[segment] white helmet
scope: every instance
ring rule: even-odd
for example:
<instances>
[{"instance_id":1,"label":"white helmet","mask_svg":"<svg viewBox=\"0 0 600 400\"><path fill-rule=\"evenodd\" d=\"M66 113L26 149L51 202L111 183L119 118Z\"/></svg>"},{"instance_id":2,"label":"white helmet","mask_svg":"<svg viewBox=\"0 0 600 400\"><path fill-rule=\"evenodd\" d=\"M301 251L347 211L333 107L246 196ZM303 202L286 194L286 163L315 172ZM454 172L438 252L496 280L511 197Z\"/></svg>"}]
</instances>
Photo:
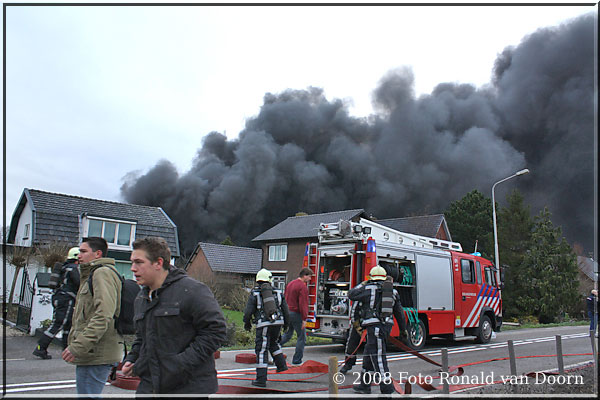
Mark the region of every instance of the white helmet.
<instances>
[{"instance_id":1,"label":"white helmet","mask_svg":"<svg viewBox=\"0 0 600 400\"><path fill-rule=\"evenodd\" d=\"M72 247L68 252L67 259L77 259L78 257L79 252L79 248L77 247Z\"/></svg>"},{"instance_id":2,"label":"white helmet","mask_svg":"<svg viewBox=\"0 0 600 400\"><path fill-rule=\"evenodd\" d=\"M268 270L263 268L264 269L259 270L256 276L256 281L259 282L271 282L272 277L272 273Z\"/></svg>"},{"instance_id":3,"label":"white helmet","mask_svg":"<svg viewBox=\"0 0 600 400\"><path fill-rule=\"evenodd\" d=\"M370 276L372 280L385 280L387 276L385 269L378 265L376 265L376 266L372 268L370 272Z\"/></svg>"}]
</instances>

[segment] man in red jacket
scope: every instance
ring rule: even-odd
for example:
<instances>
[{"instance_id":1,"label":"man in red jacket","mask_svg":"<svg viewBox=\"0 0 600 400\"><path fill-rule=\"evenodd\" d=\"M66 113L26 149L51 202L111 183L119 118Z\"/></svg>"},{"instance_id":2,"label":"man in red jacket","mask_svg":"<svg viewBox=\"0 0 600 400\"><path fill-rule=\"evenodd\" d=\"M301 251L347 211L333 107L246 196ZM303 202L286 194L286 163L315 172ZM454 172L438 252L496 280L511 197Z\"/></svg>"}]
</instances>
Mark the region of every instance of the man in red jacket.
<instances>
[{"instance_id":1,"label":"man in red jacket","mask_svg":"<svg viewBox=\"0 0 600 400\"><path fill-rule=\"evenodd\" d=\"M308 314L308 293L307 284L310 280L313 272L308 268L304 268L299 272L299 277L288 284L285 291L285 297L289 308L290 320L290 327L282 337L281 342L282 346L291 339L294 331L297 333L297 339L295 351L292 361L292 365L301 365L302 361L304 348L306 341L306 321Z\"/></svg>"}]
</instances>

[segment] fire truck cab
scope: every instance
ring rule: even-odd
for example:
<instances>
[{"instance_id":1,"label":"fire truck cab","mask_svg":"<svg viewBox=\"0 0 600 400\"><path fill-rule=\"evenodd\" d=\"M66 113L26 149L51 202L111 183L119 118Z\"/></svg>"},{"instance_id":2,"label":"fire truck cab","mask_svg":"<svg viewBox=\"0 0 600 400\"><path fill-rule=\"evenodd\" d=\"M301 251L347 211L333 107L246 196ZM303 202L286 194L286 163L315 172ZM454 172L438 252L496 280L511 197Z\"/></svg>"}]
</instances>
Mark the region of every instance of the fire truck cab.
<instances>
[{"instance_id":1,"label":"fire truck cab","mask_svg":"<svg viewBox=\"0 0 600 400\"><path fill-rule=\"evenodd\" d=\"M408 345L414 349L422 349L427 338L436 336L454 339L459 337L472 336L480 343L489 343L493 331L499 331L502 323L502 304L500 288L495 267L490 261L474 254L462 253L461 244L401 232L362 218L359 222L341 221L331 224L321 224L318 235L319 243L307 243L303 266L311 268L314 273L309 285L309 314L307 329L309 335L332 338L343 342L349 333L351 305L347 295L349 289L368 279L369 270L379 263L394 280L394 286L400 295L409 328ZM398 337L399 331L396 321L391 336Z\"/></svg>"}]
</instances>

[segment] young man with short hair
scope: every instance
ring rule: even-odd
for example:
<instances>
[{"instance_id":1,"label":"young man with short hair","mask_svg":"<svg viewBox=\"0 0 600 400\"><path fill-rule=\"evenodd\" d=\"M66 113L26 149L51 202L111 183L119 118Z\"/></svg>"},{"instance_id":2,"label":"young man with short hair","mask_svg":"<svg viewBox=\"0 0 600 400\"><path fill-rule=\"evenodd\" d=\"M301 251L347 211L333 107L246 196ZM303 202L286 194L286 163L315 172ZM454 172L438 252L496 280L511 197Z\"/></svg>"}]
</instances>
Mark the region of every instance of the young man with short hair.
<instances>
[{"instance_id":1,"label":"young man with short hair","mask_svg":"<svg viewBox=\"0 0 600 400\"><path fill-rule=\"evenodd\" d=\"M284 334L281 339L282 346L290 340L294 331L297 333L297 339L294 356L291 363L296 366L302 364L303 353L306 341L306 322L308 315L308 293L307 284L310 280L313 272L308 268L303 268L299 273L299 277L288 284L285 290L285 297L289 308L290 320L290 327Z\"/></svg>"},{"instance_id":2,"label":"young man with short hair","mask_svg":"<svg viewBox=\"0 0 600 400\"><path fill-rule=\"evenodd\" d=\"M72 327L68 340L68 347L62 352L62 358L66 361L76 365L76 385L78 394L99 395L103 390L112 366L116 365L122 358L122 338L116 331L114 317L119 315L120 310L121 282L116 273L108 268L115 268L115 260L106 257L108 250L107 242L103 238L97 237L84 238L79 248L80 285L77 295ZM93 295L87 278L92 274Z\"/></svg>"},{"instance_id":3,"label":"young man with short hair","mask_svg":"<svg viewBox=\"0 0 600 400\"><path fill-rule=\"evenodd\" d=\"M136 394L211 394L219 390L213 353L226 341L226 325L221 309L209 288L204 284L188 276L186 272L170 265L170 251L165 239L157 237L136 240L133 244L132 261L131 269L137 282L143 287L135 300L135 316L136 338L122 368L123 374L127 376L137 375L141 378Z\"/></svg>"}]
</instances>

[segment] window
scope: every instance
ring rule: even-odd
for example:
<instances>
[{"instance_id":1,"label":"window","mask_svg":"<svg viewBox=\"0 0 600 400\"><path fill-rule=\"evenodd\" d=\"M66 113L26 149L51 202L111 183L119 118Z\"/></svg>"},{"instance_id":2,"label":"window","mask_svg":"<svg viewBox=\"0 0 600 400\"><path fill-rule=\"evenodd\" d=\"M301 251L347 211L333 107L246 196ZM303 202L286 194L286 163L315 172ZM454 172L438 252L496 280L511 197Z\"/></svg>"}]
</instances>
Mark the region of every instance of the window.
<instances>
[{"instance_id":1,"label":"window","mask_svg":"<svg viewBox=\"0 0 600 400\"><path fill-rule=\"evenodd\" d=\"M477 261L476 264L476 270L477 284L481 284L482 283L481 270L481 265L479 261Z\"/></svg>"},{"instance_id":2,"label":"window","mask_svg":"<svg viewBox=\"0 0 600 400\"><path fill-rule=\"evenodd\" d=\"M273 278L273 287L280 290L285 290L286 282L286 276L284 275L273 275L272 280Z\"/></svg>"},{"instance_id":3,"label":"window","mask_svg":"<svg viewBox=\"0 0 600 400\"><path fill-rule=\"evenodd\" d=\"M254 281L255 281L254 277L250 276L248 276L244 278L244 287L252 289L254 286Z\"/></svg>"},{"instance_id":4,"label":"window","mask_svg":"<svg viewBox=\"0 0 600 400\"><path fill-rule=\"evenodd\" d=\"M269 253L268 260L271 261L286 261L287 259L287 244L280 244L276 245L269 245L268 248L268 255Z\"/></svg>"},{"instance_id":5,"label":"window","mask_svg":"<svg viewBox=\"0 0 600 400\"><path fill-rule=\"evenodd\" d=\"M485 275L486 283L493 286L496 286L496 276L495 271L494 271L489 267L485 267Z\"/></svg>"},{"instance_id":6,"label":"window","mask_svg":"<svg viewBox=\"0 0 600 400\"><path fill-rule=\"evenodd\" d=\"M111 248L131 248L131 244L135 237L135 229L136 225L134 222L130 222L107 219L103 219L94 217L84 217L84 228L83 237L103 237Z\"/></svg>"},{"instance_id":7,"label":"window","mask_svg":"<svg viewBox=\"0 0 600 400\"><path fill-rule=\"evenodd\" d=\"M24 228L24 232L23 239L28 239L29 237L30 228L30 224L25 224Z\"/></svg>"},{"instance_id":8,"label":"window","mask_svg":"<svg viewBox=\"0 0 600 400\"><path fill-rule=\"evenodd\" d=\"M134 279L133 274L131 271L131 262L119 260L115 262L115 267L120 274L126 279Z\"/></svg>"},{"instance_id":9,"label":"window","mask_svg":"<svg viewBox=\"0 0 600 400\"><path fill-rule=\"evenodd\" d=\"M474 275L475 277L474 270L474 264L472 260L461 259L461 265L462 279L463 283L474 283Z\"/></svg>"}]
</instances>

